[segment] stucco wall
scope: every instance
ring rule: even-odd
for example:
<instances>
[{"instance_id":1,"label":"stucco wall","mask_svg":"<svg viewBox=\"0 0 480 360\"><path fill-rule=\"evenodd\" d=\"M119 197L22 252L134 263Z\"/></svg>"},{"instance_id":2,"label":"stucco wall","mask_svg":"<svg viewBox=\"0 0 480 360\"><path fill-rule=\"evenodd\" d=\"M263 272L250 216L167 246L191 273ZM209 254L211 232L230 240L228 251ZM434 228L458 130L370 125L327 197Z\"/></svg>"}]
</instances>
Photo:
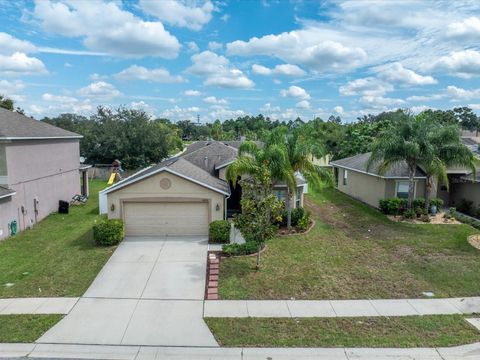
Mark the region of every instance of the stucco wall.
<instances>
[{"instance_id":1,"label":"stucco wall","mask_svg":"<svg viewBox=\"0 0 480 360\"><path fill-rule=\"evenodd\" d=\"M80 192L80 181L78 168L79 164L79 140L39 140L37 141L16 141L6 144L6 158L8 173L8 186L17 192L10 200L7 199L0 203L0 234L0 239L8 236L8 225L12 220L16 220L19 232L33 225L51 213L58 210L58 200L70 201L72 197ZM37 214L34 209L34 199L38 199ZM20 211L23 205L24 211Z\"/></svg>"},{"instance_id":2,"label":"stucco wall","mask_svg":"<svg viewBox=\"0 0 480 360\"><path fill-rule=\"evenodd\" d=\"M381 178L349 170L347 176L347 185L343 184L344 173L345 169L341 168L338 168L338 183L337 187L339 191L343 192L372 206L377 207L379 206L379 200L385 198L386 190L386 181Z\"/></svg>"},{"instance_id":3,"label":"stucco wall","mask_svg":"<svg viewBox=\"0 0 480 360\"><path fill-rule=\"evenodd\" d=\"M456 206L461 199L466 199L474 202L475 206L480 206L480 183L476 183L468 182L469 183L453 184L450 185L450 201L452 206Z\"/></svg>"},{"instance_id":4,"label":"stucco wall","mask_svg":"<svg viewBox=\"0 0 480 360\"><path fill-rule=\"evenodd\" d=\"M164 171L155 175L144 179L113 192L107 194L107 206L109 218L123 218L121 201L128 199L142 199L153 202L155 198L160 199L170 198L173 200L182 198L206 199L210 200L210 211L211 217L210 221L216 220L220 220L224 218L224 195L197 184ZM163 189L160 185L160 180L167 177L171 182L171 187L168 189ZM221 209L216 210L217 203ZM112 204L114 205L114 211L111 210Z\"/></svg>"}]
</instances>

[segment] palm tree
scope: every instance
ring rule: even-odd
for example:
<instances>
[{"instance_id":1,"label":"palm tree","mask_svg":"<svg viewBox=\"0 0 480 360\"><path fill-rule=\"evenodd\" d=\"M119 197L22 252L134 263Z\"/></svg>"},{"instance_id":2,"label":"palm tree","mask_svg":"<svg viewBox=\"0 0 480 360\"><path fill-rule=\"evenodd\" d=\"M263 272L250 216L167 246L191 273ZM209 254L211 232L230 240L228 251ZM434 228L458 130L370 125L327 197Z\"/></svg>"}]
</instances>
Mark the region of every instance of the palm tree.
<instances>
[{"instance_id":1,"label":"palm tree","mask_svg":"<svg viewBox=\"0 0 480 360\"><path fill-rule=\"evenodd\" d=\"M378 166L378 170L380 174L384 173L393 166L406 163L408 168L409 189L408 196L408 208L412 207L414 195L416 170L418 166L422 164L428 154L434 154L434 146L430 141L431 139L432 123L421 117L416 117L409 113L403 112L393 124L381 133L379 137L373 146L370 158L367 163L367 172L374 166Z\"/></svg>"},{"instance_id":2,"label":"palm tree","mask_svg":"<svg viewBox=\"0 0 480 360\"><path fill-rule=\"evenodd\" d=\"M460 130L457 125L448 125L439 127L432 126L432 131L429 140L433 147L433 151L429 154L424 154L424 158L421 165L426 174L425 208L428 212L430 205L430 200L435 178L443 185L449 186L447 172L447 168L452 166L464 168L469 168L472 172L474 179L476 175L476 164L478 161L473 154L460 140Z\"/></svg>"}]
</instances>

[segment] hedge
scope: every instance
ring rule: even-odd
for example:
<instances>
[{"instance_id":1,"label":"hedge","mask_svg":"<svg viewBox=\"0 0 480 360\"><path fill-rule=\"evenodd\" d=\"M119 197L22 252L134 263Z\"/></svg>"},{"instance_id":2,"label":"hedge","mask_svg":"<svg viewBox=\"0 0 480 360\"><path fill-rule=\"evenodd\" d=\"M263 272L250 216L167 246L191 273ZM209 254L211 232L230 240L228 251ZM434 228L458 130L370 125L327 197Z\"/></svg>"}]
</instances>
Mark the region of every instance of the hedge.
<instances>
[{"instance_id":1,"label":"hedge","mask_svg":"<svg viewBox=\"0 0 480 360\"><path fill-rule=\"evenodd\" d=\"M210 242L215 243L228 243L230 240L230 232L231 226L229 222L225 220L218 220L211 222L209 226L209 238Z\"/></svg>"},{"instance_id":2,"label":"hedge","mask_svg":"<svg viewBox=\"0 0 480 360\"><path fill-rule=\"evenodd\" d=\"M402 215L407 209L408 199L392 198L388 198L379 200L379 207L381 212L388 215ZM417 216L426 215L424 214L425 204L425 198L417 198L413 200L412 207L415 211ZM438 208L441 208L443 205L443 200L438 198L432 198L430 201L430 206L434 205Z\"/></svg>"},{"instance_id":3,"label":"hedge","mask_svg":"<svg viewBox=\"0 0 480 360\"><path fill-rule=\"evenodd\" d=\"M242 244L236 244L238 243L224 245L222 249L224 254L230 256L249 255L257 252L258 250L258 244L252 241L248 241Z\"/></svg>"},{"instance_id":4,"label":"hedge","mask_svg":"<svg viewBox=\"0 0 480 360\"><path fill-rule=\"evenodd\" d=\"M119 219L105 219L93 226L93 234L94 240L97 245L105 246L109 246L116 245L122 241L124 234L123 221Z\"/></svg>"},{"instance_id":5,"label":"hedge","mask_svg":"<svg viewBox=\"0 0 480 360\"><path fill-rule=\"evenodd\" d=\"M461 222L469 225L475 228L480 230L480 220L474 218L457 211L453 211L453 217L457 220Z\"/></svg>"}]
</instances>

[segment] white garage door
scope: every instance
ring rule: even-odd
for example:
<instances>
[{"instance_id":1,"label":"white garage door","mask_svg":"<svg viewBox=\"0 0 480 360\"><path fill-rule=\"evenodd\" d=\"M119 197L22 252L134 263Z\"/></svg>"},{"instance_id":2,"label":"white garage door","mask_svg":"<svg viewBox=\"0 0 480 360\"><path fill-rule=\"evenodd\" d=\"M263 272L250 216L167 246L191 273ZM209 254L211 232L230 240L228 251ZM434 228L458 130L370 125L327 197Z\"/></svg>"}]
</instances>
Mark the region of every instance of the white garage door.
<instances>
[{"instance_id":1,"label":"white garage door","mask_svg":"<svg viewBox=\"0 0 480 360\"><path fill-rule=\"evenodd\" d=\"M165 202L153 203L144 202L146 203L125 203L124 206L125 231L127 236L151 236L174 235L208 235L208 212L207 203L169 203Z\"/></svg>"}]
</instances>

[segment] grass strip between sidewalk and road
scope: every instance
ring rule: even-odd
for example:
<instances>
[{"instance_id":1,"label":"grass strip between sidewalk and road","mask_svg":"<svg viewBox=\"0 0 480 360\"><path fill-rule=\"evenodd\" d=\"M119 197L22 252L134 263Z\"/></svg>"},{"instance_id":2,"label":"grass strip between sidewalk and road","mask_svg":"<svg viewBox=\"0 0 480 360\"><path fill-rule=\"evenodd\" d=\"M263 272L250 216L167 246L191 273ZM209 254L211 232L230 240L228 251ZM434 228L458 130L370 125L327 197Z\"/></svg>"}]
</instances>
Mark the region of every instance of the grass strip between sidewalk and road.
<instances>
[{"instance_id":1,"label":"grass strip between sidewalk and road","mask_svg":"<svg viewBox=\"0 0 480 360\"><path fill-rule=\"evenodd\" d=\"M0 315L0 343L30 343L36 340L59 321L63 318L63 315L58 314L50 315Z\"/></svg>"},{"instance_id":2,"label":"grass strip between sidewalk and road","mask_svg":"<svg viewBox=\"0 0 480 360\"><path fill-rule=\"evenodd\" d=\"M376 348L385 347L398 348L421 347L443 347L461 345L480 341L480 331L468 323L463 315L429 315L427 316L375 317L341 318L304 318L300 319L280 318L206 318L205 321L221 346L230 347L367 347Z\"/></svg>"}]
</instances>

